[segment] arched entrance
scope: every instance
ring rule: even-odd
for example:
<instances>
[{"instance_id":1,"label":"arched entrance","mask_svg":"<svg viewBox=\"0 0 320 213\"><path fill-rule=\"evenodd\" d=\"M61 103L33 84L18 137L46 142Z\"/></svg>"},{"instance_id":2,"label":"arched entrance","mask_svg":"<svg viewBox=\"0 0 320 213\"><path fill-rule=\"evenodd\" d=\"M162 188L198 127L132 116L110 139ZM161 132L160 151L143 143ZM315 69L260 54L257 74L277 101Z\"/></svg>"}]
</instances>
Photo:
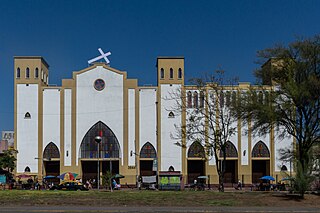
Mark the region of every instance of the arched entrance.
<instances>
[{"instance_id":1,"label":"arched entrance","mask_svg":"<svg viewBox=\"0 0 320 213\"><path fill-rule=\"evenodd\" d=\"M60 174L60 153L58 147L52 142L50 142L45 148L43 152L43 162L44 176L59 176Z\"/></svg>"},{"instance_id":2,"label":"arched entrance","mask_svg":"<svg viewBox=\"0 0 320 213\"><path fill-rule=\"evenodd\" d=\"M226 143L226 164L224 178L224 183L237 183L238 179L238 154L237 150L235 146L232 142L228 141ZM221 160L220 159L220 163L223 158L223 154L222 151L220 151L219 156Z\"/></svg>"},{"instance_id":3,"label":"arched entrance","mask_svg":"<svg viewBox=\"0 0 320 213\"><path fill-rule=\"evenodd\" d=\"M149 176L156 175L156 171L153 171L153 160L157 158L156 151L154 147L150 142L146 142L141 149L140 154L140 175L143 176Z\"/></svg>"},{"instance_id":4,"label":"arched entrance","mask_svg":"<svg viewBox=\"0 0 320 213\"><path fill-rule=\"evenodd\" d=\"M260 181L259 177L260 178L263 176L270 175L270 153L268 148L264 142L260 141L258 142L257 142L253 148L252 153L252 183L259 183Z\"/></svg>"},{"instance_id":5,"label":"arched entrance","mask_svg":"<svg viewBox=\"0 0 320 213\"><path fill-rule=\"evenodd\" d=\"M86 134L83 139L80 146L80 156L82 171L82 177L83 181L97 179L97 174L98 158L100 163L100 176L106 173L106 171L111 171L112 174L116 174L119 173L120 146L115 135L109 127L100 121L93 125L90 129ZM102 139L99 145L99 154L98 151L98 145L95 141L95 136L100 136Z\"/></svg>"},{"instance_id":6,"label":"arched entrance","mask_svg":"<svg viewBox=\"0 0 320 213\"><path fill-rule=\"evenodd\" d=\"M193 142L189 148L188 152L187 169L188 181L187 179L188 184L192 184L197 177L205 175L205 152L204 148L199 142L195 141L196 142Z\"/></svg>"}]
</instances>

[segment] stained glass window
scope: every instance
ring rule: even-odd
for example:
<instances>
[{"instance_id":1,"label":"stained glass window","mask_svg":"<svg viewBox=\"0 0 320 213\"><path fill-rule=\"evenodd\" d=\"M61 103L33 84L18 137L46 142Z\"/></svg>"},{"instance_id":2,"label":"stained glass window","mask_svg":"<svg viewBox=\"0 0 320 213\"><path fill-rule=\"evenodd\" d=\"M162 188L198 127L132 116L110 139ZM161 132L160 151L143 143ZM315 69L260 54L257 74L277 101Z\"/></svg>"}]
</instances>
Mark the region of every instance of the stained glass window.
<instances>
[{"instance_id":1,"label":"stained glass window","mask_svg":"<svg viewBox=\"0 0 320 213\"><path fill-rule=\"evenodd\" d=\"M140 158L156 158L156 151L154 147L150 142L146 142L141 149L140 154Z\"/></svg>"},{"instance_id":2,"label":"stained glass window","mask_svg":"<svg viewBox=\"0 0 320 213\"><path fill-rule=\"evenodd\" d=\"M232 142L228 141L226 143L226 157L238 157L238 155L237 150L235 146ZM223 155L223 153L224 152L220 151L219 155L222 159Z\"/></svg>"},{"instance_id":3,"label":"stained glass window","mask_svg":"<svg viewBox=\"0 0 320 213\"><path fill-rule=\"evenodd\" d=\"M60 155L58 147L52 142L50 142L46 147L44 150L43 157L44 160L46 160L54 158L60 158Z\"/></svg>"},{"instance_id":4,"label":"stained glass window","mask_svg":"<svg viewBox=\"0 0 320 213\"><path fill-rule=\"evenodd\" d=\"M264 142L260 141L258 143L257 142L253 148L252 153L252 157L270 157L270 153L268 148Z\"/></svg>"},{"instance_id":5,"label":"stained glass window","mask_svg":"<svg viewBox=\"0 0 320 213\"><path fill-rule=\"evenodd\" d=\"M188 157L190 158L194 157L199 158L204 158L205 156L205 152L204 148L200 143L196 141L197 142L193 142L189 148L188 153Z\"/></svg>"},{"instance_id":6,"label":"stained glass window","mask_svg":"<svg viewBox=\"0 0 320 213\"><path fill-rule=\"evenodd\" d=\"M118 141L115 135L109 127L100 121L93 126L91 128L86 134L83 139L81 143L80 150L80 158L119 158L120 148L119 142ZM98 154L98 145L96 141L95 143L95 137L99 135L102 139L100 143L99 144L99 157Z\"/></svg>"}]
</instances>

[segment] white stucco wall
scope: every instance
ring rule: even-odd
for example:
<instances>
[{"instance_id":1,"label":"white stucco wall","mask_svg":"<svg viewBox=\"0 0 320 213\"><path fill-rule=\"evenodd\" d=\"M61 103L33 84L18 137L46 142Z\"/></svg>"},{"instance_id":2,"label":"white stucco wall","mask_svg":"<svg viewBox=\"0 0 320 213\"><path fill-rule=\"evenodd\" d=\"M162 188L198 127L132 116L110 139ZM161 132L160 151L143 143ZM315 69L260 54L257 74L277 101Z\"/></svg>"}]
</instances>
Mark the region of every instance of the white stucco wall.
<instances>
[{"instance_id":1,"label":"white stucco wall","mask_svg":"<svg viewBox=\"0 0 320 213\"><path fill-rule=\"evenodd\" d=\"M128 131L128 166L135 166L135 155L130 156L130 152L132 151L135 152L135 89L128 89Z\"/></svg>"},{"instance_id":2,"label":"white stucco wall","mask_svg":"<svg viewBox=\"0 0 320 213\"><path fill-rule=\"evenodd\" d=\"M43 92L43 141L42 139L43 145L43 149L42 154L46 146L51 142L52 142L58 147L61 157L60 140L60 89L44 89Z\"/></svg>"},{"instance_id":3,"label":"white stucco wall","mask_svg":"<svg viewBox=\"0 0 320 213\"><path fill-rule=\"evenodd\" d=\"M38 99L38 84L30 84L27 87L26 84L18 84L17 87L17 132L15 136L17 141L17 148L18 152L17 157L17 172L19 173L23 172L28 165L32 173L38 173L38 159L34 159L42 156L38 156ZM25 119L25 115L26 111L30 113L31 117L30 119Z\"/></svg>"},{"instance_id":4,"label":"white stucco wall","mask_svg":"<svg viewBox=\"0 0 320 213\"><path fill-rule=\"evenodd\" d=\"M176 114L174 118L168 118L169 110L176 108L176 100L170 99L171 95L170 94L176 93L181 90L181 85L177 84L173 84L171 85L167 84L163 84L161 87L161 145L161 165L160 167L161 171L168 171L169 167L172 166L174 167L175 171L182 171L182 158L181 160L182 152L182 147L175 145L176 140L172 139L170 136L171 133L175 133L176 130L174 125L181 126L181 114Z\"/></svg>"},{"instance_id":5,"label":"white stucco wall","mask_svg":"<svg viewBox=\"0 0 320 213\"><path fill-rule=\"evenodd\" d=\"M72 130L71 126L72 118L72 90L70 89L65 89L64 92L64 151L65 149L64 158L64 166L71 166L72 147L71 149L72 138L71 136L72 134ZM68 156L67 154L68 151Z\"/></svg>"},{"instance_id":6,"label":"white stucco wall","mask_svg":"<svg viewBox=\"0 0 320 213\"><path fill-rule=\"evenodd\" d=\"M241 156L241 165L249 165L249 156L251 153L251 152L248 146L249 141L248 136L246 133L248 129L248 125L244 124L246 125L242 125L241 132L238 134L241 134L241 153L239 153ZM245 150L245 155L243 155L243 153Z\"/></svg>"},{"instance_id":7,"label":"white stucco wall","mask_svg":"<svg viewBox=\"0 0 320 213\"><path fill-rule=\"evenodd\" d=\"M157 146L156 125L157 127L156 120L156 107L157 109L156 102L156 97L157 93L156 89L152 88L148 89L140 89L139 94L140 94L140 98L139 102L140 106L139 111L139 132L140 136L139 141L139 154L140 152L142 147L146 142L150 142L154 147L157 153Z\"/></svg>"},{"instance_id":8,"label":"white stucco wall","mask_svg":"<svg viewBox=\"0 0 320 213\"><path fill-rule=\"evenodd\" d=\"M120 149L120 155L122 166L123 164L123 145L124 141L123 136L123 85L123 75L104 68L105 67L99 66L76 76L76 87L77 91L76 96L76 151L77 149L76 158L76 163L78 166L78 162L80 147L82 140L85 135L90 128L99 121L101 121L107 125L113 132L119 141ZM105 80L105 88L101 91L94 90L94 81L99 78Z\"/></svg>"},{"instance_id":9,"label":"white stucco wall","mask_svg":"<svg viewBox=\"0 0 320 213\"><path fill-rule=\"evenodd\" d=\"M275 140L274 147L275 159L275 163L274 167L276 172L277 172L281 171L281 168L284 164L287 168L289 173L290 169L290 161L284 161L280 160L280 156L279 151L281 149L288 149L293 150L293 137L289 135L286 136L288 137L283 138L279 138L279 136L280 132L275 131L275 135L274 142ZM291 169L293 172L293 164L292 162Z\"/></svg>"}]
</instances>

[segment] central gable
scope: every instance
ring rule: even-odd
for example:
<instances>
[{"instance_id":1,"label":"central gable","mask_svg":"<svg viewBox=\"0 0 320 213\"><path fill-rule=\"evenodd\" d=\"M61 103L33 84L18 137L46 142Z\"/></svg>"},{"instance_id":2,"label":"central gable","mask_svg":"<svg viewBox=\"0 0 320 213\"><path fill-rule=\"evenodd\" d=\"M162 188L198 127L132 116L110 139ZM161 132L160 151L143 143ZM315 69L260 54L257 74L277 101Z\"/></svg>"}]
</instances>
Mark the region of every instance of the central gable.
<instances>
[{"instance_id":1,"label":"central gable","mask_svg":"<svg viewBox=\"0 0 320 213\"><path fill-rule=\"evenodd\" d=\"M79 71L73 72L73 79L75 79L77 75L81 75L87 73L94 72L98 66L104 68L101 70L106 70L104 71L115 73L113 74L123 75L126 80L127 74L127 73L123 71L118 70L109 66L104 63L95 63L95 64L89 67Z\"/></svg>"}]
</instances>

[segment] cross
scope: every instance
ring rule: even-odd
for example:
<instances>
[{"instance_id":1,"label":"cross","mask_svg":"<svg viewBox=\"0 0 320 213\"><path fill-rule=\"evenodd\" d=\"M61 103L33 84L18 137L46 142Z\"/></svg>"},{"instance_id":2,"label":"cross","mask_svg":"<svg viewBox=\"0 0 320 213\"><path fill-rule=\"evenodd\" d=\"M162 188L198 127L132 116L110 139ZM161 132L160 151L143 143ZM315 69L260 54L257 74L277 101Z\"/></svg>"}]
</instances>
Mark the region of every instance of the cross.
<instances>
[{"instance_id":1,"label":"cross","mask_svg":"<svg viewBox=\"0 0 320 213\"><path fill-rule=\"evenodd\" d=\"M108 65L110 62L107 57L107 56L111 55L111 52L104 53L100 47L98 50L99 51L101 55L88 61L88 64L90 64L103 58L104 58L104 59Z\"/></svg>"}]
</instances>

